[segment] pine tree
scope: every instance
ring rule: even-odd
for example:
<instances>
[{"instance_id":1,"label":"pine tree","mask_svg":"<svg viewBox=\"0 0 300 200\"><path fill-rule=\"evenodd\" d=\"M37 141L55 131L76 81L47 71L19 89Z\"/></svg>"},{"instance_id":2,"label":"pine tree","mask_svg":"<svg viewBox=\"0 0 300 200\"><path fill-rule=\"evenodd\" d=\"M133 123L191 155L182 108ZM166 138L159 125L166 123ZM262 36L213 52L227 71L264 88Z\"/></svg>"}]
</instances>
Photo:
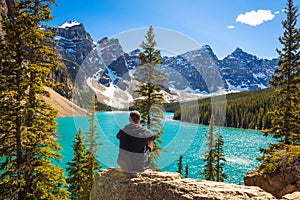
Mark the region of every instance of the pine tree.
<instances>
[{"instance_id":1,"label":"pine tree","mask_svg":"<svg viewBox=\"0 0 300 200\"><path fill-rule=\"evenodd\" d=\"M225 181L223 180L228 176L224 173L223 172L224 166L226 161L223 148L224 144L224 141L222 136L220 132L220 129L218 129L218 131L216 135L216 143L215 147L216 157L216 162L215 166L216 170L216 181L221 182Z\"/></svg>"},{"instance_id":2,"label":"pine tree","mask_svg":"<svg viewBox=\"0 0 300 200\"><path fill-rule=\"evenodd\" d=\"M154 148L152 154L153 159L158 159L160 155L160 150L162 150L160 144L162 144L160 137L163 133L162 120L164 116L164 112L161 108L164 102L164 97L162 92L163 88L162 87L166 80L164 73L158 70L157 66L163 63L161 61L160 51L155 49L156 44L155 37L152 26L151 25L145 37L146 42L142 41L141 47L143 51L138 56L140 62L136 72L136 79L139 83L138 88L135 92L139 95L139 99L135 100L134 104L139 110L141 114L141 124L145 126L158 134L154 143Z\"/></svg>"},{"instance_id":3,"label":"pine tree","mask_svg":"<svg viewBox=\"0 0 300 200\"><path fill-rule=\"evenodd\" d=\"M187 168L189 168L188 165L189 164L186 164L185 171L185 178L188 178L189 173L189 169Z\"/></svg>"},{"instance_id":4,"label":"pine tree","mask_svg":"<svg viewBox=\"0 0 300 200\"><path fill-rule=\"evenodd\" d=\"M97 101L96 96L92 95L91 105L88 106L89 111L88 120L90 126L87 132L85 132L85 139L81 130L81 128L75 137L74 146L73 146L75 158L72 161L68 163L69 167L68 166L69 178L67 180L70 185L69 190L71 194L70 198L75 199L88 199L91 190L94 182L95 171L101 169L100 164L97 160L97 153L99 150L99 146L101 143L96 141L100 138L100 134L98 128L95 123L97 122L96 117L96 113Z\"/></svg>"},{"instance_id":5,"label":"pine tree","mask_svg":"<svg viewBox=\"0 0 300 200\"><path fill-rule=\"evenodd\" d=\"M180 155L177 165L178 167L178 171L176 171L182 175L183 164L182 161L183 157L184 156Z\"/></svg>"},{"instance_id":6,"label":"pine tree","mask_svg":"<svg viewBox=\"0 0 300 200\"><path fill-rule=\"evenodd\" d=\"M88 109L89 113L87 117L89 124L89 128L87 132L85 132L86 136L86 138L85 142L87 145L89 151L96 157L97 157L97 153L101 144L102 143L96 141L99 140L100 136L100 133L96 124L96 123L100 121L98 120L96 115L98 100L97 102L97 98L94 94L91 99L90 104L87 109Z\"/></svg>"},{"instance_id":7,"label":"pine tree","mask_svg":"<svg viewBox=\"0 0 300 200\"><path fill-rule=\"evenodd\" d=\"M84 134L86 135L85 139L85 143L89 152L86 163L87 163L87 171L86 173L88 177L89 182L86 182L89 192L92 188L94 182L95 174L96 170L100 170L101 169L100 162L97 161L97 154L99 150L99 146L103 144L97 141L100 137L100 133L97 126L96 127L96 122L100 122L96 118L97 98L95 95L93 95L90 103L88 116L87 116L89 124L89 130Z\"/></svg>"},{"instance_id":8,"label":"pine tree","mask_svg":"<svg viewBox=\"0 0 300 200\"><path fill-rule=\"evenodd\" d=\"M283 46L281 50L277 49L280 59L278 62L279 68L276 68L272 77L270 83L276 90L277 95L279 98L279 103L274 111L270 113L272 122L272 127L263 132L267 135L271 134L275 138L281 139L276 144L270 144L269 149L260 149L264 154L260 160L268 160L273 153L287 148L291 145L300 145L300 122L299 107L300 85L299 87L300 79L300 30L297 26L298 6L294 6L293 0L288 0L286 9L285 10L287 17L282 23L284 30L283 36L279 37L279 41Z\"/></svg>"},{"instance_id":9,"label":"pine tree","mask_svg":"<svg viewBox=\"0 0 300 200\"><path fill-rule=\"evenodd\" d=\"M69 198L71 199L75 199L82 200L89 199L89 196L91 188L87 188L89 184L86 184L91 181L88 176L89 173L87 164L88 162L90 152L88 151L84 142L84 139L82 135L83 134L81 129L79 129L79 130L75 136L73 147L74 157L71 162L68 162L67 165L68 165L67 170L69 178L67 178L67 182L69 185L68 189L71 194Z\"/></svg>"},{"instance_id":10,"label":"pine tree","mask_svg":"<svg viewBox=\"0 0 300 200\"><path fill-rule=\"evenodd\" d=\"M206 133L206 137L208 141L207 144L208 149L204 156L204 159L205 163L203 171L204 172L200 173L204 175L206 180L210 180L215 181L216 179L216 166L215 168L216 158L215 146L214 131L215 127L214 120L214 116L212 115L210 120L210 124L208 132Z\"/></svg>"},{"instance_id":11,"label":"pine tree","mask_svg":"<svg viewBox=\"0 0 300 200\"><path fill-rule=\"evenodd\" d=\"M49 105L38 97L50 95L45 91L44 86L51 86L48 76L53 67L58 67L60 63L58 54L53 50L53 40L54 34L50 31L45 31L46 26L41 24L52 19L50 6L55 1L26 0L16 2L15 6L9 17L2 21L2 28L5 33L1 38L0 43L0 134L0 169L1 173L0 180L0 192L3 199L68 199L69 192L66 189L67 184L65 180L63 169L54 165L53 160L60 160L61 156L57 151L62 149L56 141L56 127L55 118L57 112Z\"/></svg>"}]
</instances>

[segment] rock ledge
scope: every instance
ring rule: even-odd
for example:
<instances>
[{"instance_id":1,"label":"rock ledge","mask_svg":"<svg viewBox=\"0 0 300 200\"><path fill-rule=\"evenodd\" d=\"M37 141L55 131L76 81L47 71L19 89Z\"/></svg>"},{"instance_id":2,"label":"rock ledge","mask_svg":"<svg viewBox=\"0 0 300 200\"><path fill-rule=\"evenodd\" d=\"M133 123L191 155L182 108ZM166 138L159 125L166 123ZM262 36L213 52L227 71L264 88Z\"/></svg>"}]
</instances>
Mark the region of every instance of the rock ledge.
<instances>
[{"instance_id":1,"label":"rock ledge","mask_svg":"<svg viewBox=\"0 0 300 200\"><path fill-rule=\"evenodd\" d=\"M134 174L127 174L118 169L109 168L111 169L103 170L96 174L95 182L90 195L90 200L110 199L111 200L134 200L157 199L176 199L180 200L203 199L215 200L230 199L241 199L246 200L251 199L260 200L267 200L276 199L275 197L258 187L230 184L226 183L192 179L188 178L186 179L182 179L180 173L168 172L145 171L145 172Z\"/></svg>"}]
</instances>

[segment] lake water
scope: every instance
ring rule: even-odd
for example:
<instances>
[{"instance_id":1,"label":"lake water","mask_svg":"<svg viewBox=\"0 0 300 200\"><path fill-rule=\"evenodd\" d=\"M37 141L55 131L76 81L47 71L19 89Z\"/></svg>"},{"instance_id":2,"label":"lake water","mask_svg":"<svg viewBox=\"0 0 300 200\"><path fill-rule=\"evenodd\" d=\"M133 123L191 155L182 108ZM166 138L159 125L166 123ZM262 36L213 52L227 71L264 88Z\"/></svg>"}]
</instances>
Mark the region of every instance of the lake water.
<instances>
[{"instance_id":1,"label":"lake water","mask_svg":"<svg viewBox=\"0 0 300 200\"><path fill-rule=\"evenodd\" d=\"M172 113L166 113L164 123L164 133L161 139L163 142L163 148L167 151L161 153L160 159L158 163L159 168L166 171L178 171L177 162L181 153L183 156L183 169L188 163L189 169L189 177L199 179L203 178L200 174L203 170L204 163L203 156L206 150L206 139L205 135L209 126L190 124L172 120ZM231 128L221 128L221 133L224 139L224 151L227 162L226 161L224 172L229 176L225 181L231 183L242 184L244 175L248 172L253 171L260 163L255 159L261 155L259 151L259 147L267 147L273 139L269 137L264 137L260 131ZM113 167L118 167L117 163L118 147L119 142L115 137L120 128L128 123L128 112L98 112L97 117L101 121L97 123L100 131L100 141L103 145L99 146L98 160L100 161L102 168ZM75 134L81 127L84 132L88 130L89 124L86 117L67 117L57 119L58 125L57 129L58 135L58 141L63 148L62 152L63 158L59 165L65 169L66 163L72 160L73 156L73 151L72 147Z\"/></svg>"}]
</instances>

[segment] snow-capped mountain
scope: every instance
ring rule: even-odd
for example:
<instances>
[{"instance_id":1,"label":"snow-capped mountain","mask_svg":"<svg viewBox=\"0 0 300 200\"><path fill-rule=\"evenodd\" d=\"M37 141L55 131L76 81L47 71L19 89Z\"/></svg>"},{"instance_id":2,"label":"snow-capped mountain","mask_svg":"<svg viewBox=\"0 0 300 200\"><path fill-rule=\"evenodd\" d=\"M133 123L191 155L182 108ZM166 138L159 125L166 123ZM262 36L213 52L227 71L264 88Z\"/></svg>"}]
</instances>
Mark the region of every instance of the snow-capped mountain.
<instances>
[{"instance_id":1,"label":"snow-capped mountain","mask_svg":"<svg viewBox=\"0 0 300 200\"><path fill-rule=\"evenodd\" d=\"M58 27L57 26L55 40L58 43L55 47L56 51L60 54L64 62L68 69L68 71L74 80L78 73L79 67L75 64L82 65L85 59L92 50L94 49L95 45L89 33L86 32L85 27L81 23L74 21L69 21ZM95 71L90 72L94 73Z\"/></svg>"},{"instance_id":2,"label":"snow-capped mountain","mask_svg":"<svg viewBox=\"0 0 300 200\"><path fill-rule=\"evenodd\" d=\"M175 56L163 56L163 64L159 66L159 70L163 71L168 79L165 88L166 97L168 101L185 100L209 94L215 93L235 91L254 90L268 87L268 81L277 64L277 59L270 60L264 59L260 59L253 55L249 54L238 48L231 54L221 60L217 58L210 46L206 45L201 48L194 50ZM96 91L99 98L102 102L112 106L121 107L129 105L135 97L134 92L136 83L133 78L136 76L135 71L138 66L139 61L138 59L139 49L129 52L125 52L117 39L106 37L96 42L93 41L90 35L85 30L83 24L73 21L64 24L57 28L55 40L57 41L56 49L61 55L66 66L73 80L78 81L78 74L80 74L79 79L80 84L87 84ZM79 72L82 71L84 75ZM182 99L183 97L188 99Z\"/></svg>"},{"instance_id":3,"label":"snow-capped mountain","mask_svg":"<svg viewBox=\"0 0 300 200\"><path fill-rule=\"evenodd\" d=\"M277 66L277 59L267 60L269 59L260 59L253 55L249 54L245 52L238 47L233 53L229 55L219 62L220 70L222 75L226 81L229 90L236 90L240 91L251 90L256 90L265 88L269 87L268 82Z\"/></svg>"},{"instance_id":4,"label":"snow-capped mountain","mask_svg":"<svg viewBox=\"0 0 300 200\"><path fill-rule=\"evenodd\" d=\"M169 80L170 87L179 90L191 93L202 93L207 94L216 92L221 89L225 90L227 88L219 71L218 62L219 62L212 50L207 44L200 49L189 51L181 55L175 56L177 57L164 58L163 70Z\"/></svg>"}]
</instances>

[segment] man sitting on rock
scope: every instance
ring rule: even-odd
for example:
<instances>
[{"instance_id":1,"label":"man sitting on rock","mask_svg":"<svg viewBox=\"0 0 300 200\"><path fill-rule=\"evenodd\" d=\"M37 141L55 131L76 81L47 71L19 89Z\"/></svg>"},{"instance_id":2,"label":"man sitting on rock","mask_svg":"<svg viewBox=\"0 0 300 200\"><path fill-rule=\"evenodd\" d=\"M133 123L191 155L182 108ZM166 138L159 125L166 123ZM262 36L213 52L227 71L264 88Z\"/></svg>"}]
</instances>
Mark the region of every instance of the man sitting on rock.
<instances>
[{"instance_id":1,"label":"man sitting on rock","mask_svg":"<svg viewBox=\"0 0 300 200\"><path fill-rule=\"evenodd\" d=\"M150 130L140 125L140 113L137 111L132 111L130 114L129 121L130 123L124 127L118 132L117 137L120 140L118 160L117 161L119 165L124 172L132 173L141 172L149 168L150 162L150 155L152 148L152 141L156 138L156 134Z\"/></svg>"}]
</instances>

